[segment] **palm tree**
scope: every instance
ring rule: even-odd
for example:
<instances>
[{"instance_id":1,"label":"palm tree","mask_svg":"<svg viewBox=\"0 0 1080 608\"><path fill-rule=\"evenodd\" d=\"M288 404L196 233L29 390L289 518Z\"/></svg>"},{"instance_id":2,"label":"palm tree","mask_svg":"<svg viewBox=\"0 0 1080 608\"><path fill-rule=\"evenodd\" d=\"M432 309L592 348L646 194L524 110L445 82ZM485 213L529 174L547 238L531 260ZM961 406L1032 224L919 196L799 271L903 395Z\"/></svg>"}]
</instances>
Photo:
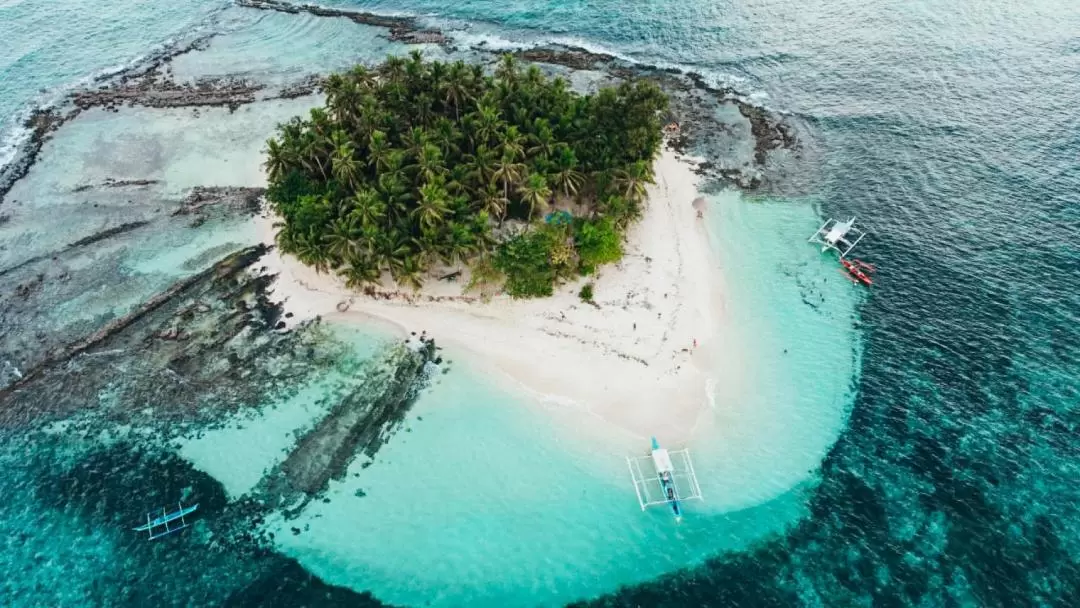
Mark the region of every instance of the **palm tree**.
<instances>
[{"instance_id":1,"label":"palm tree","mask_svg":"<svg viewBox=\"0 0 1080 608\"><path fill-rule=\"evenodd\" d=\"M379 268L384 268L393 272L395 268L399 267L403 258L411 252L402 234L394 228L380 234L375 246L372 258Z\"/></svg>"},{"instance_id":2,"label":"palm tree","mask_svg":"<svg viewBox=\"0 0 1080 608\"><path fill-rule=\"evenodd\" d=\"M375 262L370 256L363 254L355 254L348 257L345 262L345 267L343 273L346 280L346 286L350 288L361 288L367 285L378 283L381 274L379 268Z\"/></svg>"},{"instance_id":3,"label":"palm tree","mask_svg":"<svg viewBox=\"0 0 1080 608\"><path fill-rule=\"evenodd\" d=\"M612 177L612 185L627 199L631 201L638 201L644 198L646 194L646 184L654 183L652 171L647 161L639 160L614 173Z\"/></svg>"},{"instance_id":4,"label":"palm tree","mask_svg":"<svg viewBox=\"0 0 1080 608\"><path fill-rule=\"evenodd\" d=\"M353 197L352 202L354 206L350 212L350 217L356 218L360 225L365 227L378 225L384 219L387 210L387 206L380 196L378 192L367 188L356 191Z\"/></svg>"},{"instance_id":5,"label":"palm tree","mask_svg":"<svg viewBox=\"0 0 1080 608\"><path fill-rule=\"evenodd\" d=\"M447 74L445 79L440 85L440 91L442 94L446 105L454 108L455 119L460 120L460 108L462 104L470 98L470 94L467 83L468 73L464 62L459 60L452 64Z\"/></svg>"},{"instance_id":6,"label":"palm tree","mask_svg":"<svg viewBox=\"0 0 1080 608\"><path fill-rule=\"evenodd\" d=\"M486 184L490 181L496 162L496 152L481 144L477 149L475 154L465 156L465 162L469 164L471 168L470 172L475 179L480 184Z\"/></svg>"},{"instance_id":7,"label":"palm tree","mask_svg":"<svg viewBox=\"0 0 1080 608\"><path fill-rule=\"evenodd\" d=\"M438 146L444 157L449 158L457 154L460 150L457 143L461 138L461 134L455 125L453 121L441 116L435 123L431 136L431 140Z\"/></svg>"},{"instance_id":8,"label":"palm tree","mask_svg":"<svg viewBox=\"0 0 1080 608\"><path fill-rule=\"evenodd\" d=\"M441 184L434 182L425 184L419 188L419 200L414 213L418 219L421 226L431 228L437 226L443 219L448 210L448 194Z\"/></svg>"},{"instance_id":9,"label":"palm tree","mask_svg":"<svg viewBox=\"0 0 1080 608\"><path fill-rule=\"evenodd\" d=\"M335 149L332 159L332 171L335 178L338 182L351 188L355 188L357 178L360 171L360 166L353 155L353 146L351 142L345 142L339 144Z\"/></svg>"},{"instance_id":10,"label":"palm tree","mask_svg":"<svg viewBox=\"0 0 1080 608\"><path fill-rule=\"evenodd\" d=\"M317 273L327 272L330 259L326 248L312 239L305 238L297 242L293 251L301 261L313 267Z\"/></svg>"},{"instance_id":11,"label":"palm tree","mask_svg":"<svg viewBox=\"0 0 1080 608\"><path fill-rule=\"evenodd\" d=\"M434 99L429 93L424 92L416 95L413 102L414 107L413 112L417 122L421 125L426 127L430 125L435 114L433 107Z\"/></svg>"},{"instance_id":12,"label":"palm tree","mask_svg":"<svg viewBox=\"0 0 1080 608\"><path fill-rule=\"evenodd\" d=\"M425 146L428 142L428 136L425 130L421 127L414 127L402 136L402 141L405 145L406 150L412 159L418 159Z\"/></svg>"},{"instance_id":13,"label":"palm tree","mask_svg":"<svg viewBox=\"0 0 1080 608\"><path fill-rule=\"evenodd\" d=\"M380 178L385 175L404 181L406 174L405 164L406 156L405 150L392 149L387 152L383 169L379 175Z\"/></svg>"},{"instance_id":14,"label":"palm tree","mask_svg":"<svg viewBox=\"0 0 1080 608\"><path fill-rule=\"evenodd\" d=\"M268 181L272 183L279 181L290 168L290 161L291 151L287 145L283 145L273 138L266 140L266 160L263 164L267 171Z\"/></svg>"},{"instance_id":15,"label":"palm tree","mask_svg":"<svg viewBox=\"0 0 1080 608\"><path fill-rule=\"evenodd\" d=\"M305 131L301 144L302 164L304 164L310 173L317 171L322 180L326 180L328 176L326 169L326 165L328 160L324 155L324 150L329 143L328 139L314 131Z\"/></svg>"},{"instance_id":16,"label":"palm tree","mask_svg":"<svg viewBox=\"0 0 1080 608\"><path fill-rule=\"evenodd\" d=\"M368 145L368 163L374 167L378 171L386 168L387 158L391 150L389 141L385 132L376 130L370 134Z\"/></svg>"},{"instance_id":17,"label":"palm tree","mask_svg":"<svg viewBox=\"0 0 1080 608\"><path fill-rule=\"evenodd\" d=\"M480 209L497 218L498 218L500 226L505 218L509 201L497 187L494 183L488 182L484 189L479 195Z\"/></svg>"},{"instance_id":18,"label":"palm tree","mask_svg":"<svg viewBox=\"0 0 1080 608\"><path fill-rule=\"evenodd\" d=\"M555 161L555 172L550 176L552 184L563 192L564 196L568 197L576 195L584 182L584 175L576 170L578 163L573 150L567 146L560 146Z\"/></svg>"},{"instance_id":19,"label":"palm tree","mask_svg":"<svg viewBox=\"0 0 1080 608\"><path fill-rule=\"evenodd\" d=\"M518 66L516 58L511 53L506 53L500 58L498 66L495 71L495 78L504 82L511 86L517 83L518 75Z\"/></svg>"},{"instance_id":20,"label":"palm tree","mask_svg":"<svg viewBox=\"0 0 1080 608\"><path fill-rule=\"evenodd\" d=\"M374 87L376 83L376 79L375 74L371 72L368 68L362 65L358 64L349 71L349 76L355 84L364 89L368 89Z\"/></svg>"},{"instance_id":21,"label":"palm tree","mask_svg":"<svg viewBox=\"0 0 1080 608\"><path fill-rule=\"evenodd\" d=\"M516 186L520 181L526 166L515 162L513 157L504 152L503 156L496 164L492 175L492 179L497 182L502 184L504 198L509 198L510 185Z\"/></svg>"},{"instance_id":22,"label":"palm tree","mask_svg":"<svg viewBox=\"0 0 1080 608\"><path fill-rule=\"evenodd\" d=\"M425 144L414 166L417 171L417 181L430 182L445 175L446 171L441 151L438 147L432 144Z\"/></svg>"},{"instance_id":23,"label":"palm tree","mask_svg":"<svg viewBox=\"0 0 1080 608\"><path fill-rule=\"evenodd\" d=\"M388 229L394 225L397 218L406 214L408 209L408 202L413 198L405 181L399 174L386 173L378 176L379 190L386 204L387 210L386 216Z\"/></svg>"},{"instance_id":24,"label":"palm tree","mask_svg":"<svg viewBox=\"0 0 1080 608\"><path fill-rule=\"evenodd\" d=\"M531 173L520 187L523 202L529 205L529 218L533 216L537 207L543 210L547 208L547 203L551 196L551 190L548 186L546 180L542 174L536 173Z\"/></svg>"},{"instance_id":25,"label":"palm tree","mask_svg":"<svg viewBox=\"0 0 1080 608\"><path fill-rule=\"evenodd\" d=\"M334 265L340 265L340 263L354 252L354 238L357 232L354 224L346 218L337 218L330 226L330 230L324 237L328 254L339 263Z\"/></svg>"},{"instance_id":26,"label":"palm tree","mask_svg":"<svg viewBox=\"0 0 1080 608\"><path fill-rule=\"evenodd\" d=\"M475 139L474 143L478 146L488 144L496 133L498 133L504 124L500 117L497 109L491 105L480 105L477 109L474 127Z\"/></svg>"},{"instance_id":27,"label":"palm tree","mask_svg":"<svg viewBox=\"0 0 1080 608\"><path fill-rule=\"evenodd\" d=\"M516 125L510 125L502 135L502 149L504 155L508 154L515 159L524 156L524 137L520 132Z\"/></svg>"},{"instance_id":28,"label":"palm tree","mask_svg":"<svg viewBox=\"0 0 1080 608\"><path fill-rule=\"evenodd\" d=\"M346 78L340 74L332 74L323 82L323 89L327 97L326 104L335 122L339 124L346 124L351 121L360 96L359 91L352 80Z\"/></svg>"},{"instance_id":29,"label":"palm tree","mask_svg":"<svg viewBox=\"0 0 1080 608\"><path fill-rule=\"evenodd\" d=\"M549 122L545 119L537 119L534 122L535 133L528 138L534 143L528 151L530 155L543 158L548 158L553 154L557 143Z\"/></svg>"},{"instance_id":30,"label":"palm tree","mask_svg":"<svg viewBox=\"0 0 1080 608\"><path fill-rule=\"evenodd\" d=\"M450 222L446 229L447 239L444 258L450 264L464 262L472 255L477 252L477 245L476 240L466 225L460 223Z\"/></svg>"},{"instance_id":31,"label":"palm tree","mask_svg":"<svg viewBox=\"0 0 1080 608\"><path fill-rule=\"evenodd\" d=\"M411 287L414 291L419 289L422 285L422 281L421 277L422 269L416 257L414 256L407 256L400 259L400 263L391 267L391 272L396 283L402 286L406 286Z\"/></svg>"},{"instance_id":32,"label":"palm tree","mask_svg":"<svg viewBox=\"0 0 1080 608\"><path fill-rule=\"evenodd\" d=\"M404 73L405 59L399 56L388 56L384 63L380 67L378 71L383 75L386 80L391 81L400 81Z\"/></svg>"}]
</instances>

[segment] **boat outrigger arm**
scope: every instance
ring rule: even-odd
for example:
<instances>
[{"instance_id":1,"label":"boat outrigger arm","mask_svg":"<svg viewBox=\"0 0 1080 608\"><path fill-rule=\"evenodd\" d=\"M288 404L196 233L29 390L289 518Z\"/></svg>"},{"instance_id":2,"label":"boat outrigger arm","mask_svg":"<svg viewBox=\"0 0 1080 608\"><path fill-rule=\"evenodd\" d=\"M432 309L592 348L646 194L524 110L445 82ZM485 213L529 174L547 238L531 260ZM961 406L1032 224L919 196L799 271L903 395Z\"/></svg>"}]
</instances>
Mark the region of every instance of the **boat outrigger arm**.
<instances>
[{"instance_id":1,"label":"boat outrigger arm","mask_svg":"<svg viewBox=\"0 0 1080 608\"><path fill-rule=\"evenodd\" d=\"M660 447L656 439L652 437L652 448L649 456L626 458L641 509L657 505L668 505L677 519L682 519L682 501L691 500L703 500L700 487L687 449L670 451ZM647 475L643 469L642 462L653 469L654 475Z\"/></svg>"},{"instance_id":2,"label":"boat outrigger arm","mask_svg":"<svg viewBox=\"0 0 1080 608\"><path fill-rule=\"evenodd\" d=\"M855 227L855 216L845 222L830 218L807 240L822 245L822 252L832 249L839 253L840 258L844 258L847 254L851 252L858 243L867 233Z\"/></svg>"},{"instance_id":3,"label":"boat outrigger arm","mask_svg":"<svg viewBox=\"0 0 1080 608\"><path fill-rule=\"evenodd\" d=\"M159 512L155 511L146 515L146 523L133 529L139 532L146 531L149 535L149 540L153 540L173 533L189 526L184 517L197 510L198 504L186 508L178 502L178 509L168 513L164 507Z\"/></svg>"}]
</instances>

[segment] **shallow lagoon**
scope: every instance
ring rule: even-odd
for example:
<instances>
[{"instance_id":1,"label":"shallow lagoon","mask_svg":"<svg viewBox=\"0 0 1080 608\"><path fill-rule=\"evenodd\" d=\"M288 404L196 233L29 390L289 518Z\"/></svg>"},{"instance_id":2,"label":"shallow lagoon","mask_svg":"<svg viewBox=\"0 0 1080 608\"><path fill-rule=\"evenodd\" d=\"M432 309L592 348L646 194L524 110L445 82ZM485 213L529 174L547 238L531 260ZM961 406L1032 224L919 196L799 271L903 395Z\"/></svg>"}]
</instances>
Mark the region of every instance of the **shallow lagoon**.
<instances>
[{"instance_id":1,"label":"shallow lagoon","mask_svg":"<svg viewBox=\"0 0 1080 608\"><path fill-rule=\"evenodd\" d=\"M702 424L690 444L706 501L687 505L687 517L678 525L665 509L639 510L620 446L635 441L570 407L518 390L500 378L489 377L483 363L464 360L457 352L442 353L452 364L419 399L404 424L372 460L358 456L344 480L332 482L325 500L310 503L296 519L271 518L267 525L277 547L328 582L367 591L394 604L448 606L553 605L595 595L704 561L721 551L743 548L786 527L805 515L806 490L814 486L818 465L846 423L859 348L851 320L859 292L804 240L817 226L817 215L808 201L749 202L732 191L711 197L710 225L726 279L725 308L737 321L738 333L723 339L725 346L737 345L738 368L717 371L712 415ZM206 434L180 452L196 466L222 480L234 498L284 455L292 433L308 426L326 410L314 404L327 401L317 385L265 410L264 418ZM370 352L380 330L373 326L359 333L343 327L358 352ZM591 425L589 434L577 431L580 424Z\"/></svg>"}]
</instances>

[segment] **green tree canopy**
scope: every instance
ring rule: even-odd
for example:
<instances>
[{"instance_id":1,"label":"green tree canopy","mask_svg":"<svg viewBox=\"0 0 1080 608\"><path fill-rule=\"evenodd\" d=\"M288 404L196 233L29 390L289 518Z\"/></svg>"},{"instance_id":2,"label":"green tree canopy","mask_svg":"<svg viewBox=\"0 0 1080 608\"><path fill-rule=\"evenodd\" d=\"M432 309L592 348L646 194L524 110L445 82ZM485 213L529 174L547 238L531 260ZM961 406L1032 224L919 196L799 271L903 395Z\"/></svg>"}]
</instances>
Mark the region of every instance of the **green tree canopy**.
<instances>
[{"instance_id":1,"label":"green tree canopy","mask_svg":"<svg viewBox=\"0 0 1080 608\"><path fill-rule=\"evenodd\" d=\"M562 78L547 78L537 66L522 67L511 55L502 58L490 76L479 66L426 62L416 51L406 58L391 57L374 69L359 66L325 81L326 105L280 126L277 135L267 142L268 198L282 220L277 240L282 249L321 270L334 269L356 286L374 282L386 271L402 284L418 286L433 263L469 261L480 255L506 273L508 291L516 295L545 295L559 277L619 259L623 229L636 217L652 175L651 163L661 144L660 116L668 101L655 83L630 81L586 96L572 92ZM589 212L571 228L546 225L546 211L560 200L581 202ZM535 224L510 242L499 244L491 230L508 219Z\"/></svg>"}]
</instances>

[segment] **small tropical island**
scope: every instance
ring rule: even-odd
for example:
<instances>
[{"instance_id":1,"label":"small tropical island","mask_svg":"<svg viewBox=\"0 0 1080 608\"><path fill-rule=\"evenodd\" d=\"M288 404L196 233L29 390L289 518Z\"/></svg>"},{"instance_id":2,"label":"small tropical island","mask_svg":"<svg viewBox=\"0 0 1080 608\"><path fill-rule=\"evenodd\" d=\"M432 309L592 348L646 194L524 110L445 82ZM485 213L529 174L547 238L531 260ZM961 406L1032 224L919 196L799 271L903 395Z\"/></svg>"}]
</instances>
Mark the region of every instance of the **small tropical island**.
<instances>
[{"instance_id":1,"label":"small tropical island","mask_svg":"<svg viewBox=\"0 0 1080 608\"><path fill-rule=\"evenodd\" d=\"M559 281L595 272L600 265L620 260L627 228L642 215L646 186L654 181L653 163L662 142L661 117L669 101L657 85L644 81L625 82L587 95L576 94L561 77L549 78L536 65L523 69L512 55L503 56L491 76L479 65L425 61L418 51L405 58L392 56L372 70L361 65L325 79L326 105L280 126L276 137L266 141L267 199L280 219L276 240L281 249L320 272L336 271L352 289L380 284L387 274L400 286L418 289L436 267L470 266L470 288L497 285L514 298L550 296Z\"/></svg>"}]
</instances>

